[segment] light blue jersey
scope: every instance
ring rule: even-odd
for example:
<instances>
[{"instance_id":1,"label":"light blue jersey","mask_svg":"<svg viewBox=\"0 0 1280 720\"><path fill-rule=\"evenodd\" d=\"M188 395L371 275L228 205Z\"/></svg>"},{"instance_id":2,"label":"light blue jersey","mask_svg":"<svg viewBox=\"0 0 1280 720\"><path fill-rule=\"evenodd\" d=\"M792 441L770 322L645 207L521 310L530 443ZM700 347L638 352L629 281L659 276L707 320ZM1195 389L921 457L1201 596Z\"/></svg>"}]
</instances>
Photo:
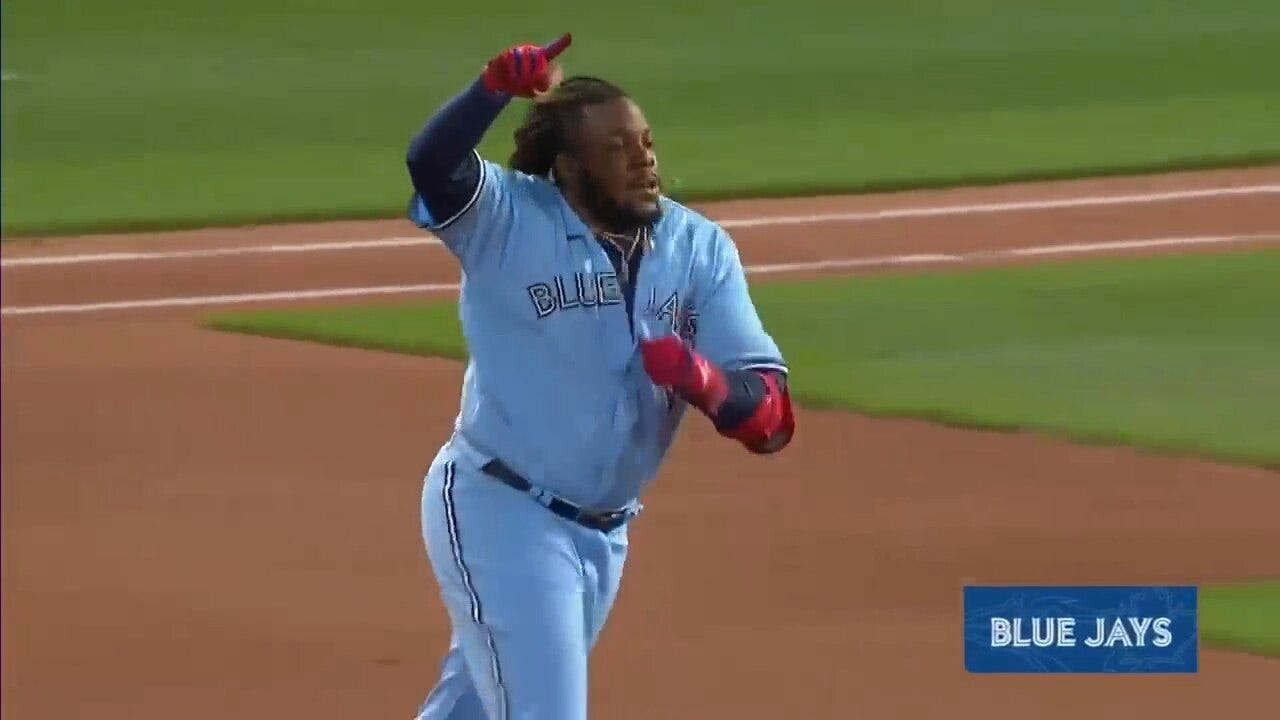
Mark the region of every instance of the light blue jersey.
<instances>
[{"instance_id":1,"label":"light blue jersey","mask_svg":"<svg viewBox=\"0 0 1280 720\"><path fill-rule=\"evenodd\" d=\"M701 354L727 370L757 367L786 371L779 349L764 329L750 299L736 246L723 228L668 198L633 278L626 263L621 271L551 182L481 161L480 183L457 216L436 221L416 195L410 205L410 217L420 227L433 231L462 264L460 318L470 353L455 430L431 463L421 497L423 539L451 621L452 635L438 679L419 710L419 720L587 720L587 659L614 604L628 550L628 526L590 527L549 511L545 493L517 492L485 469L495 459L537 487L574 504L599 509L626 507L633 518L643 491L653 480L685 412L685 403L649 380L637 345L640 338L675 333L693 341Z\"/></svg>"},{"instance_id":2,"label":"light blue jersey","mask_svg":"<svg viewBox=\"0 0 1280 720\"><path fill-rule=\"evenodd\" d=\"M471 201L455 217L435 221L416 197L409 213L415 224L436 234L461 263L460 321L470 352L454 442L477 462L497 458L534 483L582 506L615 507L635 502L655 476L683 416L686 405L652 383L644 371L637 345L638 333L677 333L692 340L703 355L728 370L762 366L786 371L779 349L762 325L749 296L737 248L725 230L693 210L667 198L634 282L634 305L628 318L627 284L596 239L552 183L481 160L482 179Z\"/></svg>"}]
</instances>

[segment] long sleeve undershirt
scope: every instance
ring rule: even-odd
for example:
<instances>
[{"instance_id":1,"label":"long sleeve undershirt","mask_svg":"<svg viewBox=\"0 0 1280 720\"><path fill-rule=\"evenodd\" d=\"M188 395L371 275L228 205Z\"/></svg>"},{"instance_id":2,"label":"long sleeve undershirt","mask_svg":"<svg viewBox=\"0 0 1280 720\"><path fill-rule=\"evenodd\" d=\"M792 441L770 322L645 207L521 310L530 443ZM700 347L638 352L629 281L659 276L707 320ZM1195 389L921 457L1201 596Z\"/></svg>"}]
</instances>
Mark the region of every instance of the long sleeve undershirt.
<instances>
[{"instance_id":1,"label":"long sleeve undershirt","mask_svg":"<svg viewBox=\"0 0 1280 720\"><path fill-rule=\"evenodd\" d=\"M509 95L490 93L478 77L472 84L451 98L434 112L410 142L406 155L406 163L413 186L434 219L443 220L454 216L464 207L473 194L480 179L480 168L474 152L484 135L510 101Z\"/></svg>"}]
</instances>

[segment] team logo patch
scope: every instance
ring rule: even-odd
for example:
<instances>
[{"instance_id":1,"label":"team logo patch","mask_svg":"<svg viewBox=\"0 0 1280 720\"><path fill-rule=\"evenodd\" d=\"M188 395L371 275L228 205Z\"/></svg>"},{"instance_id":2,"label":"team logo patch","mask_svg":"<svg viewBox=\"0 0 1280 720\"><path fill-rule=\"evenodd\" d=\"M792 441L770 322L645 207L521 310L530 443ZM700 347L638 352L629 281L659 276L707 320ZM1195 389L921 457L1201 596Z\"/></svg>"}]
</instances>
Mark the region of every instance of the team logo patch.
<instances>
[{"instance_id":1,"label":"team logo patch","mask_svg":"<svg viewBox=\"0 0 1280 720\"><path fill-rule=\"evenodd\" d=\"M651 290L649 301L645 311L647 315L655 319L666 326L672 333L691 343L695 341L697 333L698 313L690 302L681 302L680 291L672 291L664 302L659 303L659 295L656 289Z\"/></svg>"}]
</instances>

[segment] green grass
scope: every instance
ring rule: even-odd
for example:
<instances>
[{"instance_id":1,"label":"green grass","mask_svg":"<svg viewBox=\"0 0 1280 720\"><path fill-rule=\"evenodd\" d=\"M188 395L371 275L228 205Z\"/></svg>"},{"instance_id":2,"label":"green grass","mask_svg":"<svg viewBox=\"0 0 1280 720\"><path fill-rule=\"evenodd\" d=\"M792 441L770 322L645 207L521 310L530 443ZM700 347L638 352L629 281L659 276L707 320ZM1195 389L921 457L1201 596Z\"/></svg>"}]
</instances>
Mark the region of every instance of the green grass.
<instances>
[{"instance_id":1,"label":"green grass","mask_svg":"<svg viewBox=\"0 0 1280 720\"><path fill-rule=\"evenodd\" d=\"M1204 586L1200 590L1200 625L1201 639L1204 644L1261 655L1280 658L1280 581Z\"/></svg>"},{"instance_id":2,"label":"green grass","mask_svg":"<svg viewBox=\"0 0 1280 720\"><path fill-rule=\"evenodd\" d=\"M458 319L457 305L451 301L394 306L319 308L291 310L231 311L212 314L204 319L205 326L217 330L288 339L310 341L333 345L464 360L467 354Z\"/></svg>"},{"instance_id":3,"label":"green grass","mask_svg":"<svg viewBox=\"0 0 1280 720\"><path fill-rule=\"evenodd\" d=\"M515 0L466 3L413 0L221 0L81 2L45 0L3 4L3 231L14 234L402 214L408 188L401 157L408 138L436 105L472 78L485 58L513 41L550 39L565 28L576 32L566 70L606 75L626 85L650 112L669 185L683 199L866 189L1250 162L1280 158L1280 6L1272 0L1134 0L1120 4L1107 0L873 0L842 5L821 0L661 0L635 5L561 0L554 11ZM483 144L486 154L505 158L516 113L508 112Z\"/></svg>"},{"instance_id":4,"label":"green grass","mask_svg":"<svg viewBox=\"0 0 1280 720\"><path fill-rule=\"evenodd\" d=\"M914 275L892 275L754 284L753 292L763 317L793 366L796 396L808 405L852 409L871 414L920 417L946 423L1002 429L1030 429L1086 442L1117 443L1158 451L1201 455L1280 468L1280 322L1280 250L1223 254L1099 260ZM211 328L413 353L466 357L453 301L386 307L223 313L209 318Z\"/></svg>"}]
</instances>

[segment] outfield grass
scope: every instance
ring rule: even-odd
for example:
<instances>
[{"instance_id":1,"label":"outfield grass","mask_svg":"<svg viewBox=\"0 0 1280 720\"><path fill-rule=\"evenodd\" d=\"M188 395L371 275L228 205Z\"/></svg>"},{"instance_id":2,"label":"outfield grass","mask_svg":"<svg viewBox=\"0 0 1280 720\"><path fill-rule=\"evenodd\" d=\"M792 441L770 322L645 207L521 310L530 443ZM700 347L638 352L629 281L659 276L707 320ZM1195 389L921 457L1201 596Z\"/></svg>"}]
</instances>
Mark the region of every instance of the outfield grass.
<instances>
[{"instance_id":1,"label":"outfield grass","mask_svg":"<svg viewBox=\"0 0 1280 720\"><path fill-rule=\"evenodd\" d=\"M406 201L403 147L431 109L473 77L489 54L516 40L550 39L564 29L575 31L576 43L565 57L568 71L601 74L626 84L650 112L670 186L683 198L865 189L1280 159L1280 7L1272 0L1201 2L1078 0L876 0L842 5L821 0L657 0L633 5L562 0L550 8L513 0L467 3L414 0L220 0L83 2L43 0L3 5L3 229L5 234L176 226L282 219L400 215ZM505 158L516 113L508 112L484 144L485 153Z\"/></svg>"},{"instance_id":2,"label":"outfield grass","mask_svg":"<svg viewBox=\"0 0 1280 720\"><path fill-rule=\"evenodd\" d=\"M1200 633L1203 644L1229 649L1240 650L1260 655L1280 658L1280 581L1209 586L1200 589Z\"/></svg>"},{"instance_id":3,"label":"outfield grass","mask_svg":"<svg viewBox=\"0 0 1280 720\"><path fill-rule=\"evenodd\" d=\"M847 408L871 414L921 417L947 423L1005 429L1031 429L1088 442L1120 443L1154 450L1206 455L1226 460L1280 467L1280 323L1275 321L1280 302L1280 250L1267 250L1218 255L1103 260L918 275L893 275L755 284L753 291L761 312L792 365L797 398L812 406ZM392 307L221 313L209 319L210 326L220 329L412 353L466 357L453 301Z\"/></svg>"}]
</instances>

